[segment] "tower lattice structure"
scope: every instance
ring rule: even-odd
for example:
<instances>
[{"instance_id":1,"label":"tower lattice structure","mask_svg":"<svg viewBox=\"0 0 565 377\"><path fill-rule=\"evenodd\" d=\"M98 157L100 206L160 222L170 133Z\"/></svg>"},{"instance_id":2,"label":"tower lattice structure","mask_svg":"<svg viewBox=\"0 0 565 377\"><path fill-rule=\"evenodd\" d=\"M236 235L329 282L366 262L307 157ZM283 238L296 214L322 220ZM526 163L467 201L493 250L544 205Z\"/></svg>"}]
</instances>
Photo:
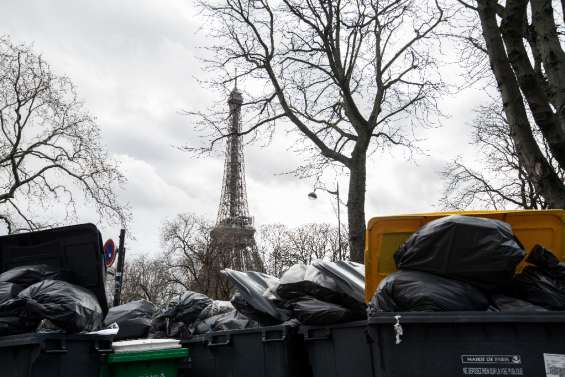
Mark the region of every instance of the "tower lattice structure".
<instances>
[{"instance_id":1,"label":"tower lattice structure","mask_svg":"<svg viewBox=\"0 0 565 377\"><path fill-rule=\"evenodd\" d=\"M216 223L211 232L211 250L214 254L214 266L211 275L216 275L214 279L209 279L212 283L210 295L220 298L229 298L231 287L219 274L220 269L229 268L241 271L263 271L264 267L258 251L254 236L255 232L253 219L250 215L248 206L245 177L245 168L241 130L241 108L243 101L242 93L235 87L228 98L229 112L228 135L227 139L221 196Z\"/></svg>"}]
</instances>

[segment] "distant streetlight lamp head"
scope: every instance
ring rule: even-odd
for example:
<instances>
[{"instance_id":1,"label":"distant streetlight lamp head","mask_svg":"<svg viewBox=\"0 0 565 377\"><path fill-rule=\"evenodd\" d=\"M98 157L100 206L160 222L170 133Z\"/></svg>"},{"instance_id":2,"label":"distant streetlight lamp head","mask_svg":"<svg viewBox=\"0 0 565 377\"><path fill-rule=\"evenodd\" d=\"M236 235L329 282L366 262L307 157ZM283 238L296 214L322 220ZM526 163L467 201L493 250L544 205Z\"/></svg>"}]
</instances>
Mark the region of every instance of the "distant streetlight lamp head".
<instances>
[{"instance_id":1,"label":"distant streetlight lamp head","mask_svg":"<svg viewBox=\"0 0 565 377\"><path fill-rule=\"evenodd\" d=\"M317 199L317 194L315 192L311 192L308 194L308 198L311 200L313 200Z\"/></svg>"}]
</instances>

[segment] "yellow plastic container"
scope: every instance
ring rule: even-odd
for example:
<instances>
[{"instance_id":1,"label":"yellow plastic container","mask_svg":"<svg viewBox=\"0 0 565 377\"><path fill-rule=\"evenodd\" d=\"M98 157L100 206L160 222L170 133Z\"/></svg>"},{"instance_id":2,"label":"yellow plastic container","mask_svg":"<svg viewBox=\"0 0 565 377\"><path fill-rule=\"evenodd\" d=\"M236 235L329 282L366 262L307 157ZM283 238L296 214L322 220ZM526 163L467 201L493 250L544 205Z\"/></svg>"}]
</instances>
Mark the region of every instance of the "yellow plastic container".
<instances>
[{"instance_id":1,"label":"yellow plastic container","mask_svg":"<svg viewBox=\"0 0 565 377\"><path fill-rule=\"evenodd\" d=\"M368 223L365 242L365 267L366 271L365 294L365 300L369 303L380 281L390 273L396 270L393 255L409 236L423 225L438 218L454 214L492 218L504 221L511 225L514 233L528 251L536 244L540 244L555 253L561 260L565 260L565 210L513 210L509 211L469 211L447 212L415 214L395 216L377 217L372 218Z\"/></svg>"}]
</instances>

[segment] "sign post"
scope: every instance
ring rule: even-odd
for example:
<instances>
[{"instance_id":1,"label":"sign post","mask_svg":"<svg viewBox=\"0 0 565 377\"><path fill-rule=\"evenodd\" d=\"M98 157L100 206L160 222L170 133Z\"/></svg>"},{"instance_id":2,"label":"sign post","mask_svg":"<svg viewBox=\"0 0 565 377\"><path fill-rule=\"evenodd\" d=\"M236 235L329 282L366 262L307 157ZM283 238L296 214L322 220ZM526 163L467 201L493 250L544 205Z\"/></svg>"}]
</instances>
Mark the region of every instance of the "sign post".
<instances>
[{"instance_id":1,"label":"sign post","mask_svg":"<svg viewBox=\"0 0 565 377\"><path fill-rule=\"evenodd\" d=\"M123 275L125 255L125 251L126 251L124 243L125 241L125 229L121 229L119 238L118 255L118 262L115 275L115 288L113 306L117 306L120 305L121 292L123 281Z\"/></svg>"}]
</instances>

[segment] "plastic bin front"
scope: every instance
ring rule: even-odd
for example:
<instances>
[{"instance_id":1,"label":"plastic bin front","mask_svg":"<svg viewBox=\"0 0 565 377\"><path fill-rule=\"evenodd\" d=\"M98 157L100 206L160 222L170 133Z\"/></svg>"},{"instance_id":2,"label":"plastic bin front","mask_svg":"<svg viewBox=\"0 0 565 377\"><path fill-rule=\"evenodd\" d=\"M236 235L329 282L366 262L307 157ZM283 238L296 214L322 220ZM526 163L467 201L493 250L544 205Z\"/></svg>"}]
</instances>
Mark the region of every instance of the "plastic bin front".
<instances>
[{"instance_id":1,"label":"plastic bin front","mask_svg":"<svg viewBox=\"0 0 565 377\"><path fill-rule=\"evenodd\" d=\"M365 242L365 263L366 273L365 298L366 302L370 301L380 281L390 273L395 271L396 267L393 256L396 251L410 235L426 223L441 217L456 214L492 218L508 222L512 227L513 231L528 251L536 244L540 244L557 254L561 260L565 260L565 210L518 210L514 211L472 211L446 212L408 215L379 217L372 218L368 223Z\"/></svg>"},{"instance_id":2,"label":"plastic bin front","mask_svg":"<svg viewBox=\"0 0 565 377\"><path fill-rule=\"evenodd\" d=\"M101 377L146 377L150 376L167 377L177 377L181 366L183 362L188 356L188 350L184 348L171 349L132 352L118 353L107 355Z\"/></svg>"},{"instance_id":3,"label":"plastic bin front","mask_svg":"<svg viewBox=\"0 0 565 377\"><path fill-rule=\"evenodd\" d=\"M466 313L400 313L397 321L395 314L385 313L369 320L368 332L372 340L370 345L375 377L428 377L447 376L451 377L482 376L562 377L565 373L565 312L508 313L468 312Z\"/></svg>"},{"instance_id":4,"label":"plastic bin front","mask_svg":"<svg viewBox=\"0 0 565 377\"><path fill-rule=\"evenodd\" d=\"M249 377L307 377L311 376L302 335L298 333L297 328L280 325L253 329L220 331L182 341L181 344L189 350L189 366L182 375L186 376L209 377L232 377L236 376Z\"/></svg>"},{"instance_id":5,"label":"plastic bin front","mask_svg":"<svg viewBox=\"0 0 565 377\"><path fill-rule=\"evenodd\" d=\"M328 326L305 326L300 330L304 335L304 340L312 371L314 377L333 377L372 376L373 372L371 354L371 350L369 345L370 339L367 332L367 321L359 321L350 323Z\"/></svg>"},{"instance_id":6,"label":"plastic bin front","mask_svg":"<svg viewBox=\"0 0 565 377\"><path fill-rule=\"evenodd\" d=\"M112 341L112 336L88 335L33 334L22 334L20 335L8 336L0 338L0 376L13 377L99 377L101 370L101 362L103 355L112 351L111 345Z\"/></svg>"}]
</instances>

